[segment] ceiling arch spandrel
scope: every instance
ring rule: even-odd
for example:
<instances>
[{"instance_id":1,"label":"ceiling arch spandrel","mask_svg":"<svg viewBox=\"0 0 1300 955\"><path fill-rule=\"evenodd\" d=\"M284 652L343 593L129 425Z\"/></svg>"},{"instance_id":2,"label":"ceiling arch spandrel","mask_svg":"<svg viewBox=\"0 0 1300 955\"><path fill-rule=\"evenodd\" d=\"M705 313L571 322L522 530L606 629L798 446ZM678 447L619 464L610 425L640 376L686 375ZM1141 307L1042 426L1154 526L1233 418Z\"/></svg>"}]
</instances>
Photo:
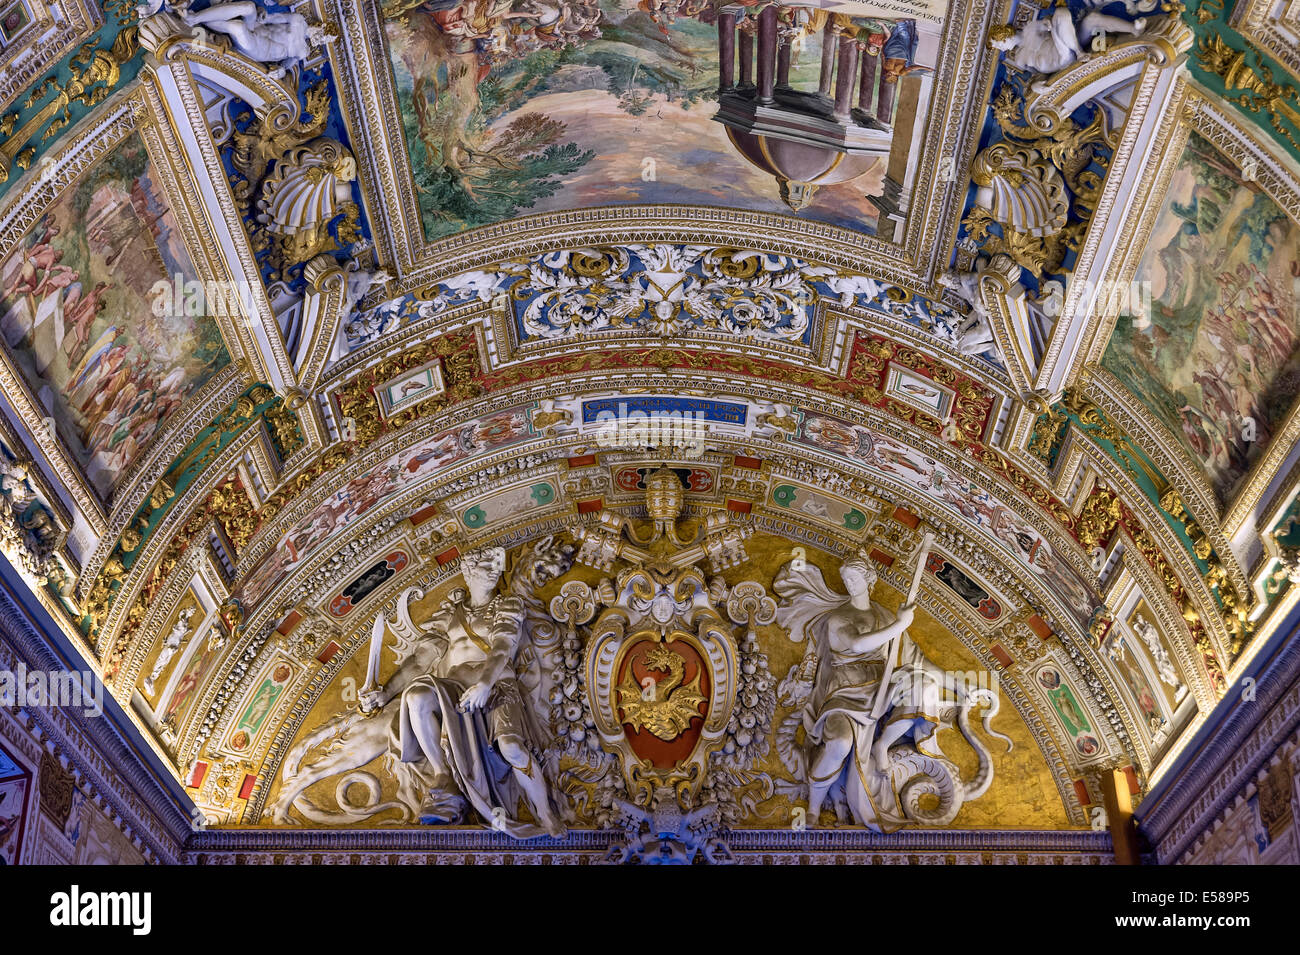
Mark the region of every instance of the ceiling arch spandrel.
<instances>
[{"instance_id":1,"label":"ceiling arch spandrel","mask_svg":"<svg viewBox=\"0 0 1300 955\"><path fill-rule=\"evenodd\" d=\"M1063 4L1045 10L1028 3L1011 7L1010 23L991 26L986 43L998 54L986 117L970 164L952 263L961 297L977 311L986 310L1000 350L1019 390L1054 395L1065 385L1080 335L1092 325L1080 302L1086 299L1092 261L1106 246L1109 213L1126 202L1131 161L1142 154L1151 132L1144 118L1167 98L1174 69L1193 36L1180 19L1181 7L1153 2L1110 5L1109 12ZM980 294L990 279L998 293L988 299Z\"/></svg>"},{"instance_id":2,"label":"ceiling arch spandrel","mask_svg":"<svg viewBox=\"0 0 1300 955\"><path fill-rule=\"evenodd\" d=\"M412 812L395 782L354 748L341 758L320 761L314 747L340 725L340 714L347 714L350 689L367 683L364 654L358 653L306 687L307 697L292 707L291 732L272 743L249 799L218 801L210 788L202 805L224 820L279 825L352 825L412 822ZM973 746L962 737L959 728L946 727L938 734L937 745L969 780L977 775L981 747L994 766L994 780L984 793L963 803L955 823L967 827L997 826L1011 814L1038 828L1080 825L1085 817L1078 807L1065 804L1077 796L1050 741L1046 758L1039 749L1038 734L1046 732L1045 713L1017 690L1003 691L1002 708L986 723L976 721ZM798 707L773 698L768 718L778 728L776 745L740 772L731 825L769 826L794 817L795 793L783 761L794 759L793 725L798 722ZM955 670L975 671L988 650L971 650L956 643L947 629L955 615L940 598L926 605L937 616L918 623L916 640L925 654ZM572 755L560 758L578 810L571 824L580 828L599 823L611 810L607 799L602 807L602 790L620 791L622 784L613 779L601 780ZM743 580L764 580L790 561L789 542L758 533L747 541L748 560L718 577L734 587ZM779 676L796 671L807 649L779 628L759 625L754 633L765 654L760 669ZM418 627L446 600L447 586L437 586L425 597L389 610L394 636L408 619ZM229 736L219 753L257 767L264 739L245 747L241 717L218 728ZM303 659L325 635L310 618L294 627L280 643ZM559 595L570 580L597 587L602 574L577 565L538 591L542 606ZM887 569L876 594L885 606L900 602L907 575L894 575ZM828 581L834 579L836 561L811 547L799 551L815 566L824 565ZM338 780L346 775L359 787L340 802ZM379 678L390 680L392 667L385 647ZM393 655L405 652L398 636ZM356 725L345 736L368 732ZM345 656L341 652L331 659L337 665ZM543 719L553 718L544 704ZM358 641L364 651L367 632ZM521 556L533 548L525 544Z\"/></svg>"}]
</instances>

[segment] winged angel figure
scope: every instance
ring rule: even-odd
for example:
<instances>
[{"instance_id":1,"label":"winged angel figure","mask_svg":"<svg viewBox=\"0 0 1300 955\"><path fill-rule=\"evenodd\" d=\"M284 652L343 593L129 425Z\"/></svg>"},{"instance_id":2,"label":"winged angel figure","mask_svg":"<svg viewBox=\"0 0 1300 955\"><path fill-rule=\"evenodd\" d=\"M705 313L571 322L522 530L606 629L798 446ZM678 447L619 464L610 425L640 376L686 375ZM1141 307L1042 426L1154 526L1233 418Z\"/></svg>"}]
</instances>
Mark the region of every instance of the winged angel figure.
<instances>
[{"instance_id":1,"label":"winged angel figure","mask_svg":"<svg viewBox=\"0 0 1300 955\"><path fill-rule=\"evenodd\" d=\"M505 568L505 552L498 547L462 556L462 572L468 588L452 592L426 623L415 625L409 615L409 600L421 594L414 587L403 594L391 619L381 613L376 619L368 678L357 709L342 713L308 734L287 755L272 819L281 824L292 823L291 809L314 823L358 822L388 810L397 810L397 821L460 822L470 805L495 828L519 838L564 832L546 778L546 716L539 705L547 696L545 655L554 647L555 627L532 594L538 586L567 569L572 550L546 538L524 557L503 593L495 593ZM386 629L396 636L397 671L381 685L377 681L379 654ZM377 775L362 768L382 756L398 784L396 799L381 802L382 784ZM336 776L336 810L319 807L305 792L315 783ZM519 804L526 804L537 825L519 818ZM349 798L353 786L363 789L365 802L355 803Z\"/></svg>"},{"instance_id":2,"label":"winged angel figure","mask_svg":"<svg viewBox=\"0 0 1300 955\"><path fill-rule=\"evenodd\" d=\"M978 705L987 707L983 720L984 731L1011 744L1011 739L993 731L988 723L998 710L998 698L989 688L969 686L961 675L940 670L926 658L905 631L913 618L912 595L896 615L869 597L878 574L867 559L854 556L843 563L839 573L848 595L832 592L817 567L795 560L779 570L772 588L783 599L776 618L794 642L807 641L803 659L791 669L778 688L778 704L795 708L777 730L777 749L783 763L796 779L806 780L809 824L816 824L825 800L831 799L842 822L847 811L854 822L879 831L892 831L908 824L947 825L965 801L982 796L994 779L990 752L969 727L969 712ZM976 778L963 782L957 767L942 754L937 742L937 731L955 724L980 757ZM922 807L921 796L937 796L937 806Z\"/></svg>"}]
</instances>

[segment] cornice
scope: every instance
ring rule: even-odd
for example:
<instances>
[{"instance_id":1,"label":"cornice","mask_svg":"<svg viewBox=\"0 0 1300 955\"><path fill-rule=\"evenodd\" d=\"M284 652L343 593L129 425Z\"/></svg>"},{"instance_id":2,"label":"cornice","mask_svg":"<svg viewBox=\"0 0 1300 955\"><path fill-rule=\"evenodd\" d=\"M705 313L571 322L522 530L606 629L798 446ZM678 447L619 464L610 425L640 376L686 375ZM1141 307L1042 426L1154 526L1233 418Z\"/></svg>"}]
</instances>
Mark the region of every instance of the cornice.
<instances>
[{"instance_id":1,"label":"cornice","mask_svg":"<svg viewBox=\"0 0 1300 955\"><path fill-rule=\"evenodd\" d=\"M185 845L184 860L191 863L218 864L251 854L253 862L304 863L355 861L330 858L337 853L388 853L400 856L418 853L433 855L459 854L468 857L507 854L517 863L558 861L549 856L599 856L621 836L611 831L577 831L561 839L540 838L519 840L481 829L440 828L381 830L240 829L203 831L193 835ZM724 839L743 862L763 864L765 855L786 855L820 857L846 856L845 862L868 862L873 855L905 855L909 853L968 853L975 857L960 861L991 862L999 855L1041 855L1078 856L1094 863L1109 862L1114 855L1109 834L1089 831L951 830L915 830L884 834L855 829L814 830L771 829L767 830L731 830ZM275 858L256 858L265 853Z\"/></svg>"},{"instance_id":2,"label":"cornice","mask_svg":"<svg viewBox=\"0 0 1300 955\"><path fill-rule=\"evenodd\" d=\"M1277 748L1300 724L1300 611L1294 610L1277 629L1267 651L1259 654L1237 682L1235 691L1220 701L1184 750L1177 764L1162 776L1136 812L1140 832L1154 849L1157 860L1163 863L1177 860ZM1254 693L1250 699L1243 698L1246 686Z\"/></svg>"}]
</instances>

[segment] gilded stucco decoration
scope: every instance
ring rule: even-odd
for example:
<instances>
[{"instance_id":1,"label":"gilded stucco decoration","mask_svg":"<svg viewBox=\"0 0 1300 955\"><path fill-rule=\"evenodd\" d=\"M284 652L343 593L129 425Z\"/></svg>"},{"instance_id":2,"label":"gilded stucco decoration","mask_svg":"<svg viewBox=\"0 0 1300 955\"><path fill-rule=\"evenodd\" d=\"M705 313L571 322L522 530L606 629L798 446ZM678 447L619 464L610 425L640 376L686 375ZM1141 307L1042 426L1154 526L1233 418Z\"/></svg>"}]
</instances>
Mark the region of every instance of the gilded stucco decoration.
<instances>
[{"instance_id":1,"label":"gilded stucco decoration","mask_svg":"<svg viewBox=\"0 0 1300 955\"><path fill-rule=\"evenodd\" d=\"M136 5L123 0L101 4L102 10L76 2L40 10L41 15L20 34L12 37L3 52L5 106L0 115L0 193L11 186L20 174L39 164L51 145L72 125L134 77L140 65ZM60 35L49 39L40 35L54 19L62 20ZM27 90L13 86L10 78L35 80ZM73 38L78 44L74 52L54 60ZM41 78L39 70L50 71Z\"/></svg>"},{"instance_id":2,"label":"gilded stucco decoration","mask_svg":"<svg viewBox=\"0 0 1300 955\"><path fill-rule=\"evenodd\" d=\"M0 88L0 385L0 547L172 768L210 824L283 827L462 826L527 838L610 829L609 861L733 861L728 834L747 829L1085 829L1097 815L1102 775L1127 770L1139 801L1300 596L1294 263L1285 261L1299 223L1295 67L1257 10L1139 0L1104 11L1071 4L890 4L755 5L600 0L432 5L310 0L288 11L246 4L57 6L68 26L51 49L5 50L29 81ZM793 137L846 174L795 174L764 109ZM1213 283L1243 291L1267 322L1219 321Z\"/></svg>"}]
</instances>

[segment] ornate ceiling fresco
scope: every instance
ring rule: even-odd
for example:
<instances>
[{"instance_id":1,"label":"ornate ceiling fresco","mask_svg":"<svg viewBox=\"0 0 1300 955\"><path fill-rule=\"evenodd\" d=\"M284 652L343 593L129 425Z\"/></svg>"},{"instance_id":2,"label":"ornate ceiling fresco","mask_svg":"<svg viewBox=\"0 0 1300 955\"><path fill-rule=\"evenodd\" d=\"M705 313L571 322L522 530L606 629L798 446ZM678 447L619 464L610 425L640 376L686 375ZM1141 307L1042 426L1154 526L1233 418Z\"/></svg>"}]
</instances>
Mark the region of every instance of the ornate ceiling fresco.
<instances>
[{"instance_id":1,"label":"ornate ceiling fresco","mask_svg":"<svg viewBox=\"0 0 1300 955\"><path fill-rule=\"evenodd\" d=\"M4 550L182 781L209 825L287 827L469 825L521 837L603 827L624 831L621 856L727 854L726 831L819 826L1064 830L1097 826L1104 780L1120 769L1140 801L1300 593L1300 408L1300 23L1294 3L1121 0L1104 4L915 0L774 5L707 0L308 0L294 5L20 3L0 16L0 301Z\"/></svg>"}]
</instances>

